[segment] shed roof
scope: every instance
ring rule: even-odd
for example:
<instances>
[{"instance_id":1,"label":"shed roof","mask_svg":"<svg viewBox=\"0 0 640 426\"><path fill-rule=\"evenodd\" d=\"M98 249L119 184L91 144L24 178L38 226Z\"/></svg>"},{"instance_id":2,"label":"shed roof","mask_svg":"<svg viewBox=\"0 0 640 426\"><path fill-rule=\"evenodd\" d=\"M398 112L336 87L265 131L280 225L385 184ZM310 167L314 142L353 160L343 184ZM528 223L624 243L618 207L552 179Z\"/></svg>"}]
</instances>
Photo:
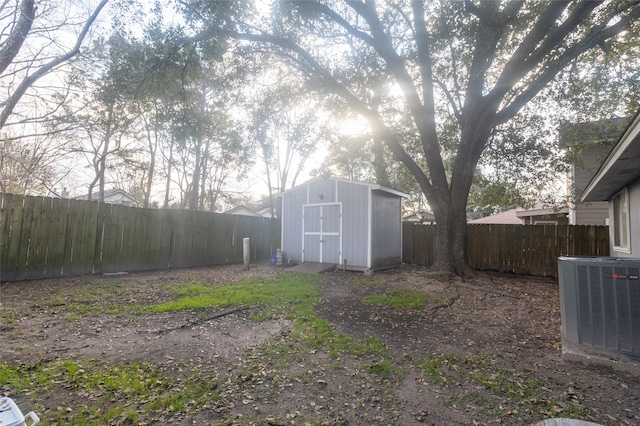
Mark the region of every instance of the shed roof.
<instances>
[{"instance_id":1,"label":"shed roof","mask_svg":"<svg viewBox=\"0 0 640 426\"><path fill-rule=\"evenodd\" d=\"M619 191L640 177L640 167L638 167L640 160L640 111L638 111L620 139L613 148L585 189L581 196L581 201L585 202L594 201L607 201Z\"/></svg>"},{"instance_id":2,"label":"shed roof","mask_svg":"<svg viewBox=\"0 0 640 426\"><path fill-rule=\"evenodd\" d=\"M357 181L334 177L317 177L295 187L285 191L280 194L281 196L301 186L306 185L312 182L322 180L330 180L365 186L369 187L373 191L378 191L388 193L400 197L407 198L410 196L403 192L399 191L377 184Z\"/></svg>"}]
</instances>

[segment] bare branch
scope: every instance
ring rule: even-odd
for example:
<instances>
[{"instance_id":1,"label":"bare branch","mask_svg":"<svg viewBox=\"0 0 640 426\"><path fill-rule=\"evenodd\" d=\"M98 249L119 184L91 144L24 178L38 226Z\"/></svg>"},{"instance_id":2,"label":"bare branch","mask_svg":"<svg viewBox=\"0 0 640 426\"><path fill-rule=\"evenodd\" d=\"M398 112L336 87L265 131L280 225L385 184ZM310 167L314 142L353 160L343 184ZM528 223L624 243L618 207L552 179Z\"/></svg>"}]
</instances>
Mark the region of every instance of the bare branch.
<instances>
[{"instance_id":1,"label":"bare branch","mask_svg":"<svg viewBox=\"0 0 640 426\"><path fill-rule=\"evenodd\" d=\"M569 48L557 59L546 64L544 71L533 81L528 84L527 88L496 114L496 124L500 124L504 123L516 115L524 105L532 99L549 83L555 78L560 71L586 51L597 46L599 46L607 40L630 28L633 23L640 18L640 5L638 5L629 12L628 16L622 17L616 24L606 27L607 23L594 27L583 39Z\"/></svg>"},{"instance_id":2,"label":"bare branch","mask_svg":"<svg viewBox=\"0 0 640 426\"><path fill-rule=\"evenodd\" d=\"M39 79L46 75L56 67L64 63L78 54L88 32L101 11L109 0L102 0L88 19L79 35L73 48L66 53L53 59L39 68L32 74L28 76L22 81L11 95L2 104L2 110L0 113L0 128L2 128L18 103L26 91Z\"/></svg>"}]
</instances>

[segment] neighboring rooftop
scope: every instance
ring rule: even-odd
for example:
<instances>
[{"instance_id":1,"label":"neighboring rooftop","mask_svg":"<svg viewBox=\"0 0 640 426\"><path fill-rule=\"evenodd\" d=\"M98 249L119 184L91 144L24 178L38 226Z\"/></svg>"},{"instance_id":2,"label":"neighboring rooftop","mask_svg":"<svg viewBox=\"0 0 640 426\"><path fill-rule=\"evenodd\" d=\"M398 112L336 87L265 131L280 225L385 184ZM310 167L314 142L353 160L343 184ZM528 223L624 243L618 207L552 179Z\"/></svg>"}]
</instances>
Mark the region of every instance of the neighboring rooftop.
<instances>
[{"instance_id":1,"label":"neighboring rooftop","mask_svg":"<svg viewBox=\"0 0 640 426\"><path fill-rule=\"evenodd\" d=\"M468 221L469 224L511 224L522 225L523 223L522 219L519 218L516 213L518 209L515 208L507 210L494 214L480 218Z\"/></svg>"},{"instance_id":2,"label":"neighboring rooftop","mask_svg":"<svg viewBox=\"0 0 640 426\"><path fill-rule=\"evenodd\" d=\"M556 224L564 224L569 209L553 203L544 203L540 202L530 209L515 208L507 210L491 215L468 221L469 224L518 224L516 225L556 222Z\"/></svg>"}]
</instances>

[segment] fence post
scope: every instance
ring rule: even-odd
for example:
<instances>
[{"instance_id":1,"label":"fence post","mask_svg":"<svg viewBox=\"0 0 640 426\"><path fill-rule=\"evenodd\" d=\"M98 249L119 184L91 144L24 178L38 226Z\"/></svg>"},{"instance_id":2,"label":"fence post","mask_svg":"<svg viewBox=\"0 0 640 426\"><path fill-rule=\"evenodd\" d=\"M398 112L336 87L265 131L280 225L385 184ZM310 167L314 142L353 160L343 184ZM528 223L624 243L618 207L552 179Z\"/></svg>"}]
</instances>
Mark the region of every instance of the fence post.
<instances>
[{"instance_id":1,"label":"fence post","mask_svg":"<svg viewBox=\"0 0 640 426\"><path fill-rule=\"evenodd\" d=\"M250 261L250 238L243 238L243 255L244 269L247 270L249 269Z\"/></svg>"}]
</instances>

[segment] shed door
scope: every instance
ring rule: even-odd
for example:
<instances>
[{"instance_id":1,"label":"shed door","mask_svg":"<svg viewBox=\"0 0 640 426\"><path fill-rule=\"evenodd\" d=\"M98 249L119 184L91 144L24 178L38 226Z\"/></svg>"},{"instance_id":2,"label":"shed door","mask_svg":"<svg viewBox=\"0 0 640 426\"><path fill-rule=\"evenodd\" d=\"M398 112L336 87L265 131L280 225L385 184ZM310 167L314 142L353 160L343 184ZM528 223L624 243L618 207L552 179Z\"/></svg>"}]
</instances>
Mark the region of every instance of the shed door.
<instances>
[{"instance_id":1,"label":"shed door","mask_svg":"<svg viewBox=\"0 0 640 426\"><path fill-rule=\"evenodd\" d=\"M341 204L324 204L322 205L306 205L303 209L303 261L311 262L330 263L340 264L341 251Z\"/></svg>"}]
</instances>

